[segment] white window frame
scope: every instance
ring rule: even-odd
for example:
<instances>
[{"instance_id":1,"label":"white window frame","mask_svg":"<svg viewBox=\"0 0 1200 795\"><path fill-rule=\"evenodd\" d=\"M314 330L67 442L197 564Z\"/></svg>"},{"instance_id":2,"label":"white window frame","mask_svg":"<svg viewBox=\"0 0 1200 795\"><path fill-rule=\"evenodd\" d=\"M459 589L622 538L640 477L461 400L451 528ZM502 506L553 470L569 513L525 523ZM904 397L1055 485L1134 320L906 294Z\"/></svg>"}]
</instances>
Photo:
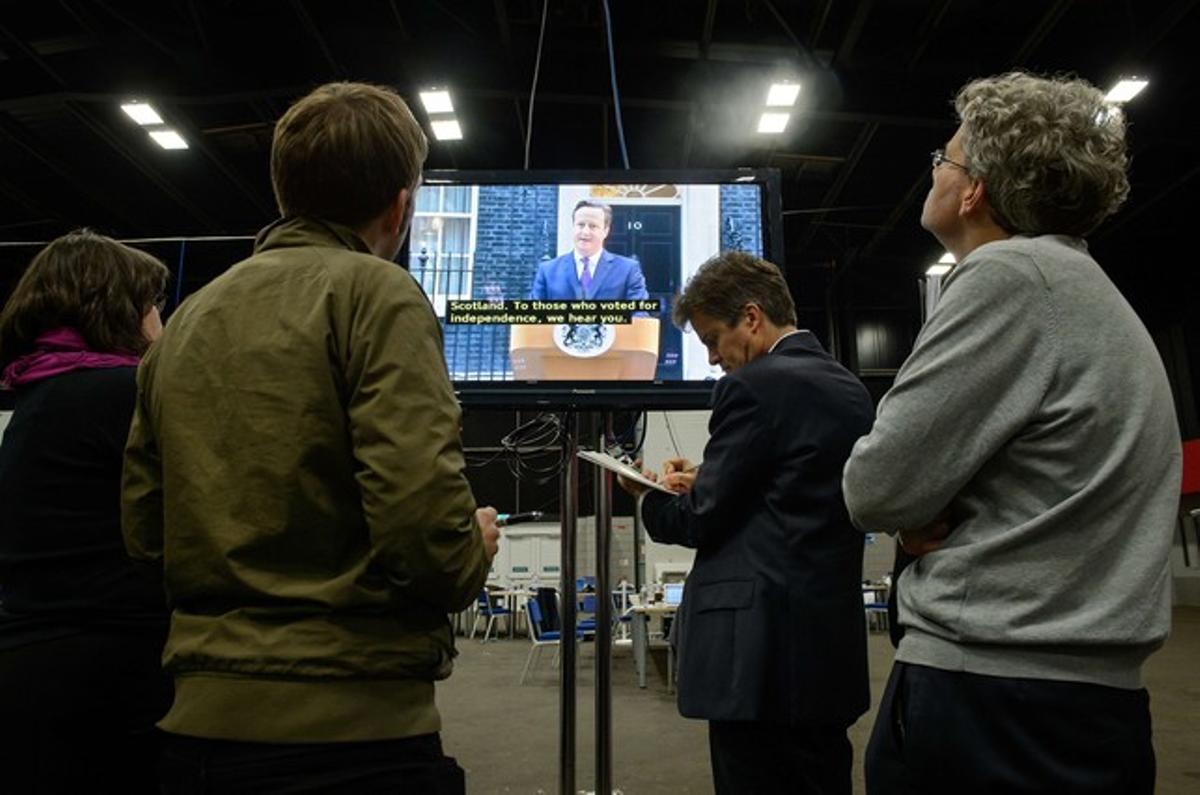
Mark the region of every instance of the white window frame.
<instances>
[{"instance_id":1,"label":"white window frame","mask_svg":"<svg viewBox=\"0 0 1200 795\"><path fill-rule=\"evenodd\" d=\"M450 256L442 251L444 236L444 224L437 229L433 249L427 252L433 260L433 288L426 293L438 317L444 319L448 300L467 300L472 296L474 261L476 246L478 219L478 186L470 186L469 210L465 212L447 212L442 209L445 205L445 189L462 186L448 185L427 185L422 187L421 191L438 190L438 209L434 211L415 211L414 218L468 219L469 225L467 250L464 254L462 286L460 290L451 292L444 289L441 280L443 259ZM419 260L420 240L410 240L410 268ZM424 286L424 273L416 279Z\"/></svg>"}]
</instances>

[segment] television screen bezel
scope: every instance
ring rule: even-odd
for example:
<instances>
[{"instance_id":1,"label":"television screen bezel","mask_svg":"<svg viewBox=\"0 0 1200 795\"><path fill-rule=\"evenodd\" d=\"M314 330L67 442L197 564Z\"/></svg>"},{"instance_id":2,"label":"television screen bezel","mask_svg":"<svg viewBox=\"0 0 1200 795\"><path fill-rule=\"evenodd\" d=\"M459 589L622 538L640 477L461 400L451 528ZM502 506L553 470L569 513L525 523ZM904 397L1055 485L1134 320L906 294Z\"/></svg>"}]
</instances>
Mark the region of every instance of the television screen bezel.
<instances>
[{"instance_id":1,"label":"television screen bezel","mask_svg":"<svg viewBox=\"0 0 1200 795\"><path fill-rule=\"evenodd\" d=\"M461 405L471 408L530 410L581 409L668 409L679 410L708 408L714 381L454 381L453 386ZM675 184L693 185L754 184L762 186L763 257L783 268L783 222L780 171L773 168L738 168L734 169L612 170L427 170L422 183L429 185L522 185ZM406 239L398 261L407 268L410 242Z\"/></svg>"}]
</instances>

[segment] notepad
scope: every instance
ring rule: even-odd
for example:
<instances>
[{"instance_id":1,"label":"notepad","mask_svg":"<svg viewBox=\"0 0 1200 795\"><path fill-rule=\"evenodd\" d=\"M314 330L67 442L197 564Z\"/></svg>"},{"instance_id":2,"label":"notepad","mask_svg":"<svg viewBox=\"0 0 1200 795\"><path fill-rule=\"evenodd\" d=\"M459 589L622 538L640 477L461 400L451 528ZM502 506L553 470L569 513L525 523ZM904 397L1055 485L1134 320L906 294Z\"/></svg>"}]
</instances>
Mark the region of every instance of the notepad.
<instances>
[{"instance_id":1,"label":"notepad","mask_svg":"<svg viewBox=\"0 0 1200 795\"><path fill-rule=\"evenodd\" d=\"M577 454L582 459L618 474L628 479L658 490L667 494L675 495L676 493L665 486L646 477L637 469L612 456L605 453L584 450L580 450Z\"/></svg>"}]
</instances>

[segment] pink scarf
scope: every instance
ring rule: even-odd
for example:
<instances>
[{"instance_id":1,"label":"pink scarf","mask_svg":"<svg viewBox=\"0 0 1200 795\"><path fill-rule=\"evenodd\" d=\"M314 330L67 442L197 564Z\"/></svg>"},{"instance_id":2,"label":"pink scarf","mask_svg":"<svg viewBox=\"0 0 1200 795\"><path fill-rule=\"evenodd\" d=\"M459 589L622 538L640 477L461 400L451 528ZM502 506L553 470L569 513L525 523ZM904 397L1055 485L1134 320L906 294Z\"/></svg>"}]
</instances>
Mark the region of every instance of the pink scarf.
<instances>
[{"instance_id":1,"label":"pink scarf","mask_svg":"<svg viewBox=\"0 0 1200 795\"><path fill-rule=\"evenodd\" d=\"M72 371L83 369L101 369L130 366L136 367L140 363L140 358L130 353L89 351L84 337L75 328L61 327L43 333L35 341L35 350L12 361L3 371L0 382L4 388L12 389Z\"/></svg>"}]
</instances>

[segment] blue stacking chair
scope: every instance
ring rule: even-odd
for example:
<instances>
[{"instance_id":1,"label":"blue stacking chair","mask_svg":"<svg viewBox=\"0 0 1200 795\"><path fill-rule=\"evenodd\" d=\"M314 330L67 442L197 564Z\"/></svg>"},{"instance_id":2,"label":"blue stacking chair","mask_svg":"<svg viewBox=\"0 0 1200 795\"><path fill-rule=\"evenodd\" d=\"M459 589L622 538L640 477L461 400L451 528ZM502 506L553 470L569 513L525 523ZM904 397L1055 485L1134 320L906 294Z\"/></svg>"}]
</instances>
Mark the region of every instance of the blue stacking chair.
<instances>
[{"instance_id":1,"label":"blue stacking chair","mask_svg":"<svg viewBox=\"0 0 1200 795\"><path fill-rule=\"evenodd\" d=\"M561 639L561 631L556 629L546 629L543 614L537 599L529 598L526 607L531 648L518 683L523 684L531 670L536 657L540 658L541 649L547 646L554 646L556 650L554 661L557 666L558 654L558 649ZM585 633L577 628L576 635L576 641L582 640Z\"/></svg>"},{"instance_id":2,"label":"blue stacking chair","mask_svg":"<svg viewBox=\"0 0 1200 795\"><path fill-rule=\"evenodd\" d=\"M594 634L596 629L596 620L595 616L597 609L597 600L595 594L587 593L581 595L579 605L579 613L592 615L592 618L581 618L577 620L577 630L586 634Z\"/></svg>"},{"instance_id":3,"label":"blue stacking chair","mask_svg":"<svg viewBox=\"0 0 1200 795\"><path fill-rule=\"evenodd\" d=\"M477 598L477 604L476 615L468 638L473 638L478 626L480 619L486 617L487 621L484 635L482 641L486 643L489 637L497 618L504 617L507 626L512 621L511 612L505 607L493 604L486 588L483 588Z\"/></svg>"}]
</instances>

